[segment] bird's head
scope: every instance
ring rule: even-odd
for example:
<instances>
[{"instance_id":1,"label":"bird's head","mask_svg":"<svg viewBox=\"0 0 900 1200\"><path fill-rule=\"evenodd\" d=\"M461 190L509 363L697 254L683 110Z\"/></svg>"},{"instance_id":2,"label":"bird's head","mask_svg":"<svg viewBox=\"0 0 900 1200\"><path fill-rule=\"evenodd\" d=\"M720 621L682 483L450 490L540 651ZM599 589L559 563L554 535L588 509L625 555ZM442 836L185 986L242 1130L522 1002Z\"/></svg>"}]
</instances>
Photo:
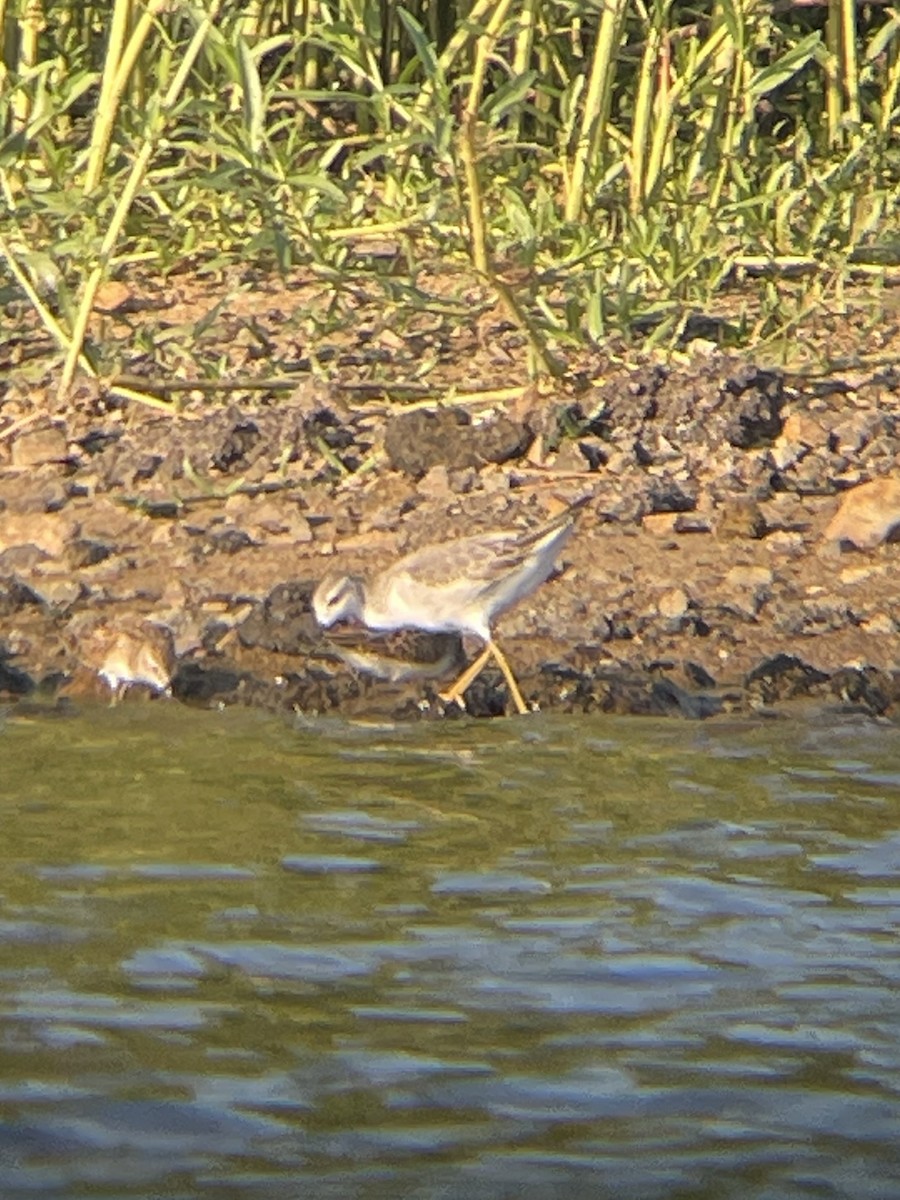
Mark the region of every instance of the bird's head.
<instances>
[{"instance_id":1,"label":"bird's head","mask_svg":"<svg viewBox=\"0 0 900 1200\"><path fill-rule=\"evenodd\" d=\"M318 624L325 629L340 621L362 620L364 603L363 584L359 577L330 571L321 581L316 588L312 598L312 609Z\"/></svg>"}]
</instances>

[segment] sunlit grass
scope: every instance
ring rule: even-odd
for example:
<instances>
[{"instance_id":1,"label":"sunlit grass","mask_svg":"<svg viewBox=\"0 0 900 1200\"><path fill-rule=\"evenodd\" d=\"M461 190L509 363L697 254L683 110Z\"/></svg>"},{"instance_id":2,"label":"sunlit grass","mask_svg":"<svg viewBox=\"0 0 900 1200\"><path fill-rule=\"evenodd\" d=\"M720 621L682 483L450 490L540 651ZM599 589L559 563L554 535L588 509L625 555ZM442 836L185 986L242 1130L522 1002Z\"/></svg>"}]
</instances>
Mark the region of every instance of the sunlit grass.
<instances>
[{"instance_id":1,"label":"sunlit grass","mask_svg":"<svg viewBox=\"0 0 900 1200\"><path fill-rule=\"evenodd\" d=\"M404 300L413 315L428 302L415 286L415 263L441 261L468 269L494 291L528 340L533 374L560 371L556 350L650 327L660 345L678 340L691 313L714 313L729 289L760 273L767 279L757 318L741 327L746 341L790 330L827 279L867 270L876 283L898 269L900 190L900 9L832 0L827 7L762 6L751 0L722 0L697 8L671 1L475 0L471 3L394 5L335 0L230 5L114 0L102 4L0 0L8 34L0 74L0 261L64 353L62 392L79 369L101 374L109 368L103 345L86 345L88 321L99 284L137 262L143 272L208 271L249 263L272 273L303 269L339 295L354 270L350 247L367 233L394 240L409 281ZM809 288L794 278L799 261Z\"/></svg>"}]
</instances>

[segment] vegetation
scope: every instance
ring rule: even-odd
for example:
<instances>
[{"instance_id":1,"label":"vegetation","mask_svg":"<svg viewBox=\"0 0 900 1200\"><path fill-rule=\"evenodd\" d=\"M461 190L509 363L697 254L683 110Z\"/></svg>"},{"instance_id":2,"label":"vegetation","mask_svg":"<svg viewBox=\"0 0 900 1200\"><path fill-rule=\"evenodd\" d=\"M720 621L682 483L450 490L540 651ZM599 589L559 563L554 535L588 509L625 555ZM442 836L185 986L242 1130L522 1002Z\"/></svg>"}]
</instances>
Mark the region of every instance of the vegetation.
<instances>
[{"instance_id":1,"label":"vegetation","mask_svg":"<svg viewBox=\"0 0 900 1200\"><path fill-rule=\"evenodd\" d=\"M0 301L24 294L63 351L62 392L79 366L92 374L108 373L114 350L84 340L99 286L122 273L218 272L241 264L284 273L300 268L318 278L329 301L314 318L320 329L347 319L361 275L404 311L415 313L428 303L417 281L436 265L495 290L528 338L534 374L558 372L558 350L636 331L675 344L693 314L728 313L727 336L746 345L784 335L808 308L837 296L852 272L884 286L900 252L900 8L845 0L716 0L704 5L660 0L296 0L0 0ZM738 287L748 274L760 277L750 304ZM358 253L374 241L388 244L388 255ZM164 349L142 347L165 362Z\"/></svg>"}]
</instances>

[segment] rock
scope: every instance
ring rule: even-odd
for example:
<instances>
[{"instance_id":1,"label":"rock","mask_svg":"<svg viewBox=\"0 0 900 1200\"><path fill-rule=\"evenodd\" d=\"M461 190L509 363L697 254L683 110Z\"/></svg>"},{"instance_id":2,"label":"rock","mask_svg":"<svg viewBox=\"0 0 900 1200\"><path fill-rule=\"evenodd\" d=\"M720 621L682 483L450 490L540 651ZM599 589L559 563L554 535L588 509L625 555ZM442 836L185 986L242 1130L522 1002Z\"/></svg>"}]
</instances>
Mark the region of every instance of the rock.
<instances>
[{"instance_id":1,"label":"rock","mask_svg":"<svg viewBox=\"0 0 900 1200\"><path fill-rule=\"evenodd\" d=\"M677 587L664 592L658 599L656 605L659 615L671 621L678 620L685 616L691 604L691 598L683 588Z\"/></svg>"},{"instance_id":2,"label":"rock","mask_svg":"<svg viewBox=\"0 0 900 1200\"><path fill-rule=\"evenodd\" d=\"M448 480L450 493L455 496L467 495L474 490L482 478L474 468L465 468L449 473ZM490 477L493 481L500 480L508 486L506 479L501 473L490 473Z\"/></svg>"},{"instance_id":3,"label":"rock","mask_svg":"<svg viewBox=\"0 0 900 1200\"><path fill-rule=\"evenodd\" d=\"M228 496L221 508L221 513L236 524L246 524L254 521L261 522L275 517L286 528L282 506L273 499L267 499L260 496L255 497L239 490Z\"/></svg>"},{"instance_id":4,"label":"rock","mask_svg":"<svg viewBox=\"0 0 900 1200\"><path fill-rule=\"evenodd\" d=\"M141 504L141 512L147 517L161 521L165 521L174 519L181 515L182 507L180 501L168 499L148 499Z\"/></svg>"},{"instance_id":5,"label":"rock","mask_svg":"<svg viewBox=\"0 0 900 1200\"><path fill-rule=\"evenodd\" d=\"M768 534L774 531L803 531L809 529L812 523L812 508L811 503L792 492L780 492L760 502L759 506Z\"/></svg>"},{"instance_id":6,"label":"rock","mask_svg":"<svg viewBox=\"0 0 900 1200\"><path fill-rule=\"evenodd\" d=\"M800 443L790 441L781 435L776 441L770 452L770 458L777 471L784 472L795 465L809 452L809 448Z\"/></svg>"},{"instance_id":7,"label":"rock","mask_svg":"<svg viewBox=\"0 0 900 1200\"><path fill-rule=\"evenodd\" d=\"M874 715L882 715L897 701L897 681L870 668L846 667L834 673L830 681L830 689L843 703L861 707L865 711Z\"/></svg>"},{"instance_id":8,"label":"rock","mask_svg":"<svg viewBox=\"0 0 900 1200\"><path fill-rule=\"evenodd\" d=\"M38 547L31 544L26 544L12 547L0 553L0 578L13 574L27 574L34 571L38 564L49 560L49 556Z\"/></svg>"},{"instance_id":9,"label":"rock","mask_svg":"<svg viewBox=\"0 0 900 1200\"><path fill-rule=\"evenodd\" d=\"M553 470L562 473L576 473L583 472L587 469L585 459L578 444L571 441L564 441L552 459Z\"/></svg>"},{"instance_id":10,"label":"rock","mask_svg":"<svg viewBox=\"0 0 900 1200\"><path fill-rule=\"evenodd\" d=\"M618 479L624 476L635 465L635 456L632 449L626 450L616 449L608 454L606 465L606 473L610 478Z\"/></svg>"},{"instance_id":11,"label":"rock","mask_svg":"<svg viewBox=\"0 0 900 1200\"><path fill-rule=\"evenodd\" d=\"M668 476L661 476L651 480L648 488L647 495L650 511L654 513L683 513L693 511L697 504L697 494L693 488L683 486Z\"/></svg>"},{"instance_id":12,"label":"rock","mask_svg":"<svg viewBox=\"0 0 900 1200\"><path fill-rule=\"evenodd\" d=\"M654 680L651 691L651 703L661 715L676 713L683 717L696 720L705 719L722 711L722 703L719 698L702 694L694 694L680 687L671 679Z\"/></svg>"},{"instance_id":13,"label":"rock","mask_svg":"<svg viewBox=\"0 0 900 1200\"><path fill-rule=\"evenodd\" d=\"M313 540L312 526L305 516L300 512L294 512L288 531L290 538L295 545L303 545Z\"/></svg>"},{"instance_id":14,"label":"rock","mask_svg":"<svg viewBox=\"0 0 900 1200\"><path fill-rule=\"evenodd\" d=\"M741 613L755 618L767 601L771 599L774 576L772 571L765 567L750 565L738 565L730 569L725 576L724 583L731 597L731 606Z\"/></svg>"},{"instance_id":15,"label":"rock","mask_svg":"<svg viewBox=\"0 0 900 1200\"><path fill-rule=\"evenodd\" d=\"M108 447L120 440L124 435L122 430L99 429L92 429L85 435L75 439L75 443L90 457L101 453Z\"/></svg>"},{"instance_id":16,"label":"rock","mask_svg":"<svg viewBox=\"0 0 900 1200\"><path fill-rule=\"evenodd\" d=\"M95 565L103 561L116 552L116 547L107 543L84 537L76 537L68 545L65 557L70 569L77 570Z\"/></svg>"},{"instance_id":17,"label":"rock","mask_svg":"<svg viewBox=\"0 0 900 1200\"><path fill-rule=\"evenodd\" d=\"M40 601L55 613L63 613L69 610L89 592L80 581L68 576L56 576L32 578L31 589Z\"/></svg>"},{"instance_id":18,"label":"rock","mask_svg":"<svg viewBox=\"0 0 900 1200\"><path fill-rule=\"evenodd\" d=\"M860 550L869 550L888 540L900 524L900 479L882 478L858 485L844 495L836 512L824 533L824 540L842 548L847 543Z\"/></svg>"},{"instance_id":19,"label":"rock","mask_svg":"<svg viewBox=\"0 0 900 1200\"><path fill-rule=\"evenodd\" d=\"M40 597L31 585L16 575L0 580L0 615L9 615L26 608L40 606L42 602Z\"/></svg>"},{"instance_id":20,"label":"rock","mask_svg":"<svg viewBox=\"0 0 900 1200\"><path fill-rule=\"evenodd\" d=\"M578 450L583 460L582 470L585 464L590 471L598 471L609 462L609 448L597 439L582 439L577 442Z\"/></svg>"},{"instance_id":21,"label":"rock","mask_svg":"<svg viewBox=\"0 0 900 1200\"><path fill-rule=\"evenodd\" d=\"M873 564L869 564L865 566L857 566L845 568L840 571L839 578L841 583L851 586L869 581L885 574L885 567Z\"/></svg>"},{"instance_id":22,"label":"rock","mask_svg":"<svg viewBox=\"0 0 900 1200\"><path fill-rule=\"evenodd\" d=\"M698 688L709 689L716 687L716 682L714 678L702 665L689 660L685 660L683 667L685 674L692 684Z\"/></svg>"},{"instance_id":23,"label":"rock","mask_svg":"<svg viewBox=\"0 0 900 1200\"><path fill-rule=\"evenodd\" d=\"M5 514L0 526L0 553L12 547L28 545L34 546L51 558L59 558L63 553L73 534L75 527L73 522L54 514L47 514L43 512L28 512L19 514Z\"/></svg>"},{"instance_id":24,"label":"rock","mask_svg":"<svg viewBox=\"0 0 900 1200\"><path fill-rule=\"evenodd\" d=\"M208 547L212 551L229 555L234 555L247 548L257 544L245 530L232 526L223 529L215 530L207 534L206 541Z\"/></svg>"},{"instance_id":25,"label":"rock","mask_svg":"<svg viewBox=\"0 0 900 1200\"><path fill-rule=\"evenodd\" d=\"M744 589L769 588L774 580L774 573L768 568L763 566L739 564L729 569L725 577L725 582L732 587Z\"/></svg>"},{"instance_id":26,"label":"rock","mask_svg":"<svg viewBox=\"0 0 900 1200\"><path fill-rule=\"evenodd\" d=\"M820 421L806 412L794 411L785 416L781 434L776 441L776 445L783 440L788 443L793 443L802 447L811 448L825 447L829 440L829 432Z\"/></svg>"},{"instance_id":27,"label":"rock","mask_svg":"<svg viewBox=\"0 0 900 1200\"><path fill-rule=\"evenodd\" d=\"M777 475L777 487L795 492L799 496L822 496L831 495L843 485L840 481L846 466L846 461L825 451L816 450L802 457L802 461L798 460L788 472Z\"/></svg>"},{"instance_id":28,"label":"rock","mask_svg":"<svg viewBox=\"0 0 900 1200\"><path fill-rule=\"evenodd\" d=\"M350 452L356 448L356 432L332 406L317 407L303 419L302 426L304 436L311 450L317 454L331 452L337 459L340 465L350 471L356 470L361 461L359 456Z\"/></svg>"},{"instance_id":29,"label":"rock","mask_svg":"<svg viewBox=\"0 0 900 1200\"><path fill-rule=\"evenodd\" d=\"M887 613L879 612L861 622L861 628L867 633L876 635L893 636L897 633L897 625L893 618Z\"/></svg>"},{"instance_id":30,"label":"rock","mask_svg":"<svg viewBox=\"0 0 900 1200\"><path fill-rule=\"evenodd\" d=\"M711 532L711 526L708 518L702 514L688 513L677 513L675 517L674 528L675 532L681 534L706 534Z\"/></svg>"},{"instance_id":31,"label":"rock","mask_svg":"<svg viewBox=\"0 0 900 1200\"><path fill-rule=\"evenodd\" d=\"M44 511L49 514L61 511L69 501L70 497L69 492L60 480L51 480L46 482L40 490L40 501Z\"/></svg>"},{"instance_id":32,"label":"rock","mask_svg":"<svg viewBox=\"0 0 900 1200\"><path fill-rule=\"evenodd\" d=\"M878 413L866 412L854 412L834 426L831 432L832 449L844 454L857 454L884 430L884 417Z\"/></svg>"},{"instance_id":33,"label":"rock","mask_svg":"<svg viewBox=\"0 0 900 1200\"><path fill-rule=\"evenodd\" d=\"M642 528L657 536L670 536L675 533L679 514L666 512L662 513L646 513L641 520Z\"/></svg>"},{"instance_id":34,"label":"rock","mask_svg":"<svg viewBox=\"0 0 900 1200\"><path fill-rule=\"evenodd\" d=\"M234 699L246 677L243 673L233 667L221 665L217 663L186 662L181 664L171 680L171 693L174 698L185 703L198 703L223 702Z\"/></svg>"},{"instance_id":35,"label":"rock","mask_svg":"<svg viewBox=\"0 0 900 1200\"><path fill-rule=\"evenodd\" d=\"M595 617L592 624L588 627L587 632L596 642L601 644L611 640L613 629L611 621L605 615L601 614Z\"/></svg>"},{"instance_id":36,"label":"rock","mask_svg":"<svg viewBox=\"0 0 900 1200\"><path fill-rule=\"evenodd\" d=\"M808 597L801 601L801 608L805 622L804 633L815 632L837 631L857 622L856 613L844 597L827 592L824 588L810 588Z\"/></svg>"},{"instance_id":37,"label":"rock","mask_svg":"<svg viewBox=\"0 0 900 1200\"><path fill-rule=\"evenodd\" d=\"M820 472L815 481L815 486L797 490L805 490L807 494L834 494L835 490L845 491L867 481L871 474L861 466L847 469L845 464L837 469L828 483L823 485L823 473Z\"/></svg>"},{"instance_id":38,"label":"rock","mask_svg":"<svg viewBox=\"0 0 900 1200\"><path fill-rule=\"evenodd\" d=\"M68 455L66 435L62 427L58 425L53 425L44 428L22 432L13 442L11 456L12 465L16 467L27 467L64 461Z\"/></svg>"},{"instance_id":39,"label":"rock","mask_svg":"<svg viewBox=\"0 0 900 1200\"><path fill-rule=\"evenodd\" d=\"M761 369L754 366L749 366L737 372L725 385L723 392L736 398L733 415L725 431L726 440L733 446L744 449L771 445L782 431L783 378L780 373Z\"/></svg>"},{"instance_id":40,"label":"rock","mask_svg":"<svg viewBox=\"0 0 900 1200\"><path fill-rule=\"evenodd\" d=\"M802 533L794 531L777 531L767 536L765 543L766 550L775 554L798 556L806 552L806 543Z\"/></svg>"},{"instance_id":41,"label":"rock","mask_svg":"<svg viewBox=\"0 0 900 1200\"><path fill-rule=\"evenodd\" d=\"M310 647L320 644L323 635L311 610L310 603L315 584L311 581L278 584L237 628L238 639L244 647L258 647L279 653L292 654L308 653Z\"/></svg>"},{"instance_id":42,"label":"rock","mask_svg":"<svg viewBox=\"0 0 900 1200\"><path fill-rule=\"evenodd\" d=\"M14 666L10 663L8 654L0 646L0 694L15 696L26 696L35 690L36 684L33 678L26 672Z\"/></svg>"},{"instance_id":43,"label":"rock","mask_svg":"<svg viewBox=\"0 0 900 1200\"><path fill-rule=\"evenodd\" d=\"M133 294L131 289L124 281L107 280L98 287L95 293L93 307L95 311L105 315L124 312L129 307L133 300Z\"/></svg>"},{"instance_id":44,"label":"rock","mask_svg":"<svg viewBox=\"0 0 900 1200\"><path fill-rule=\"evenodd\" d=\"M816 669L796 656L781 653L763 661L748 673L745 679L745 686L750 695L766 704L807 695L821 684L827 682L829 678L827 674Z\"/></svg>"},{"instance_id":45,"label":"rock","mask_svg":"<svg viewBox=\"0 0 900 1200\"><path fill-rule=\"evenodd\" d=\"M758 502L754 497L744 496L727 499L717 509L714 528L718 537L726 539L735 538L760 539L766 535L768 528L767 522Z\"/></svg>"},{"instance_id":46,"label":"rock","mask_svg":"<svg viewBox=\"0 0 900 1200\"><path fill-rule=\"evenodd\" d=\"M244 464L250 452L260 440L261 434L258 425L249 418L237 422L226 436L221 446L212 456L212 467L221 472L227 472L236 465Z\"/></svg>"},{"instance_id":47,"label":"rock","mask_svg":"<svg viewBox=\"0 0 900 1200\"><path fill-rule=\"evenodd\" d=\"M437 464L429 469L419 481L417 490L421 495L431 499L442 500L446 499L453 494L450 484L449 473L445 464Z\"/></svg>"},{"instance_id":48,"label":"rock","mask_svg":"<svg viewBox=\"0 0 900 1200\"><path fill-rule=\"evenodd\" d=\"M291 533L294 522L292 517L283 507L271 501L259 500L255 502L249 497L239 497L246 503L236 504L225 503L225 515L239 527L250 524L265 534L276 536ZM309 537L303 540L311 540L312 535L307 521L301 518L306 526Z\"/></svg>"},{"instance_id":49,"label":"rock","mask_svg":"<svg viewBox=\"0 0 900 1200\"><path fill-rule=\"evenodd\" d=\"M659 432L656 438L656 444L652 451L653 455L653 459L655 463L672 463L677 460L682 462L684 457L681 451L675 446L671 442L663 433Z\"/></svg>"},{"instance_id":50,"label":"rock","mask_svg":"<svg viewBox=\"0 0 900 1200\"><path fill-rule=\"evenodd\" d=\"M507 417L499 417L491 421L483 423L475 427L477 434L477 451L480 461L499 464L522 457L528 450L533 440L533 434L527 425L513 421Z\"/></svg>"},{"instance_id":51,"label":"rock","mask_svg":"<svg viewBox=\"0 0 900 1200\"><path fill-rule=\"evenodd\" d=\"M133 461L131 477L133 483L150 480L157 472L164 460L163 456L153 453L145 453L137 456Z\"/></svg>"}]
</instances>

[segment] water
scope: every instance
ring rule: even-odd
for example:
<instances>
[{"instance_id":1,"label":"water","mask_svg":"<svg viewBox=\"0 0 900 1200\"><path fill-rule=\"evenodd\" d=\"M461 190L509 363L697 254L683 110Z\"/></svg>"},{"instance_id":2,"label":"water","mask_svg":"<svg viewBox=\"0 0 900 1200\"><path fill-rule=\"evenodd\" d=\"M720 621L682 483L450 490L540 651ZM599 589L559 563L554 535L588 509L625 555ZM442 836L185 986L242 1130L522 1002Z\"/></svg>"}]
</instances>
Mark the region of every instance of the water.
<instances>
[{"instance_id":1,"label":"water","mask_svg":"<svg viewBox=\"0 0 900 1200\"><path fill-rule=\"evenodd\" d=\"M900 1193L900 730L856 720L708 724L544 717L384 729L281 722L244 712L202 713L158 703L98 711L71 721L9 719L0 733L0 1189L3 1199L84 1197L285 1200L312 1198L496 1200L592 1197L887 1198Z\"/></svg>"}]
</instances>

